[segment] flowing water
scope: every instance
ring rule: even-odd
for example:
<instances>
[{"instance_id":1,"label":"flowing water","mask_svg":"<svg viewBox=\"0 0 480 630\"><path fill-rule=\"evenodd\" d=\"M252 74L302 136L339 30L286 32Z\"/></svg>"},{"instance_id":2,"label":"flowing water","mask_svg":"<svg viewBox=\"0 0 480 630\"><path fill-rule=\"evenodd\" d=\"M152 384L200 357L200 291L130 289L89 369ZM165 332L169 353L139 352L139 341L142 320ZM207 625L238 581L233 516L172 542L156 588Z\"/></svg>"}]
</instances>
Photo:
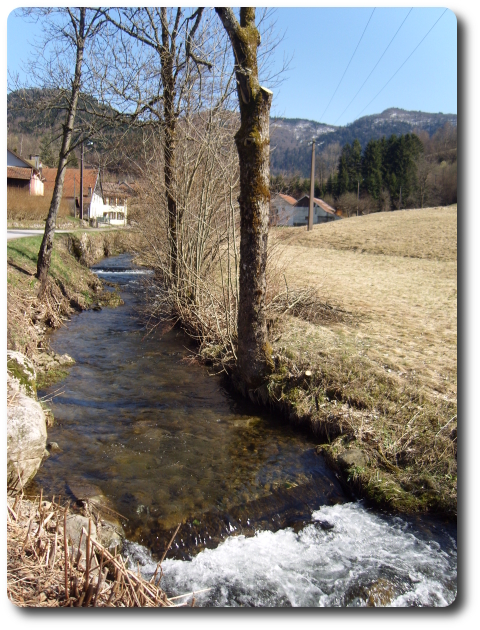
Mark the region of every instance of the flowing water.
<instances>
[{"instance_id":1,"label":"flowing water","mask_svg":"<svg viewBox=\"0 0 480 630\"><path fill-rule=\"evenodd\" d=\"M92 269L101 277L116 284L125 302L120 308L82 312L51 337L51 346L58 354L69 353L76 361L67 378L39 395L54 397L51 403L56 423L49 431L49 440L58 442L62 450L48 458L35 477L32 491L42 487L46 493L76 496L75 488L89 485L106 496L113 508L124 516L128 555L149 575L177 524L183 523L164 565L164 586L171 594L211 587L197 602L206 606L360 606L369 604L446 606L456 597L456 533L453 528L432 523L410 521L373 512L345 495L337 479L314 450L315 442L291 428L274 414L263 413L229 392L221 378L194 362L189 340L176 328L162 327L147 336L137 314L145 293L142 276L149 271L134 268L128 254L102 261Z\"/></svg>"}]
</instances>

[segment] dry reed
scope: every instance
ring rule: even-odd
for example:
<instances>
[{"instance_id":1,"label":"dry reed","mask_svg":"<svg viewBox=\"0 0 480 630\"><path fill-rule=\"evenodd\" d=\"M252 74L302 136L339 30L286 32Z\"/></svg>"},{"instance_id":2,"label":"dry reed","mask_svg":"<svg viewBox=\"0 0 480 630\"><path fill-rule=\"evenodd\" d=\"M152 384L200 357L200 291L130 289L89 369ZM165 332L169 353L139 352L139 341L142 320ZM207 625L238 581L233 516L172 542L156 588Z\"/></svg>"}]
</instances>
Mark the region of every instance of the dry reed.
<instances>
[{"instance_id":1,"label":"dry reed","mask_svg":"<svg viewBox=\"0 0 480 630\"><path fill-rule=\"evenodd\" d=\"M83 529L82 535L86 537L86 563L82 564L81 537L77 547L69 546L65 526L69 508L58 500L46 501L40 496L31 501L19 496L7 498L7 594L13 603L22 607L178 607L194 605L194 592L169 599L159 585L159 580L156 575L149 581L136 572L127 568L121 555L108 550L91 536L91 520L88 530ZM161 561L159 565L161 576Z\"/></svg>"}]
</instances>

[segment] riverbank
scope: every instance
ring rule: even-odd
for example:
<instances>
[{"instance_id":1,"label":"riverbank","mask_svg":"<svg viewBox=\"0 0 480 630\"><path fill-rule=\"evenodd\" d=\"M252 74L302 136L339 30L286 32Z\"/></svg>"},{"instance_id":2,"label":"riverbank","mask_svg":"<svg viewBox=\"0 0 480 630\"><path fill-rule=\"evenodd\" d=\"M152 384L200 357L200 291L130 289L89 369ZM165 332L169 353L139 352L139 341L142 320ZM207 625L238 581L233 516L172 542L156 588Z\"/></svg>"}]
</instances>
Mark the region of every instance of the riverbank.
<instances>
[{"instance_id":1,"label":"riverbank","mask_svg":"<svg viewBox=\"0 0 480 630\"><path fill-rule=\"evenodd\" d=\"M278 265L282 265L286 291L275 303L282 307L270 310L270 332L275 368L267 384L256 393L256 399L286 415L292 423L304 426L318 438L319 448L350 490L386 508L406 512L433 512L456 518L456 208L452 207L372 215L315 227L311 233L291 228L275 228L270 233ZM36 302L34 268L40 239L25 239L9 244L8 270L9 310L9 346L36 357L49 355L42 343L47 326L61 325L72 311L103 304L99 280L77 261L90 265L95 259L131 246L110 241L112 235L93 233L83 239L57 234L58 244L52 267L52 298L42 312ZM200 355L200 360L216 361L208 351Z\"/></svg>"},{"instance_id":2,"label":"riverbank","mask_svg":"<svg viewBox=\"0 0 480 630\"><path fill-rule=\"evenodd\" d=\"M20 496L7 498L7 593L10 601L20 607L166 607L193 605L192 594L170 601L158 584L158 570L155 574L155 579L147 581L139 574L127 568L121 555L100 542L97 527L91 518L87 518L72 510L58 500L46 501L40 497L30 500Z\"/></svg>"},{"instance_id":3,"label":"riverbank","mask_svg":"<svg viewBox=\"0 0 480 630\"><path fill-rule=\"evenodd\" d=\"M129 235L120 231L106 233L81 231L74 234L56 234L45 302L40 302L37 297L39 281L35 278L37 257L43 236L39 235L14 240L7 243L7 349L21 352L31 360L36 368L38 386L57 380L65 373L64 364L48 348L47 331L63 326L72 314L86 309L118 304L119 298L118 293L105 291L103 284L87 267L103 257L125 251Z\"/></svg>"},{"instance_id":4,"label":"riverbank","mask_svg":"<svg viewBox=\"0 0 480 630\"><path fill-rule=\"evenodd\" d=\"M289 314L280 321L272 340L277 368L268 386L269 395L299 422L309 424L325 443L320 449L359 494L387 507L406 512L433 511L456 517L457 440L456 282L457 206L375 214L314 227L312 232L278 228L271 232L271 240L276 242L288 285L314 290L320 303L337 306L337 317L328 318L314 308Z\"/></svg>"},{"instance_id":5,"label":"riverbank","mask_svg":"<svg viewBox=\"0 0 480 630\"><path fill-rule=\"evenodd\" d=\"M429 512L455 519L457 498L457 314L457 206L376 214L315 226L311 233L297 228L271 228L269 235L270 259L267 315L274 368L267 383L250 395L253 399L285 415L290 421L311 431L319 440L319 449L352 492L388 509L408 513ZM179 321L199 343L199 359L231 374L233 354L222 342L232 334L212 333L224 315L222 310L210 328L203 323L214 317L208 312L189 310L188 304L179 315ZM222 284L213 274L209 291L222 305Z\"/></svg>"}]
</instances>

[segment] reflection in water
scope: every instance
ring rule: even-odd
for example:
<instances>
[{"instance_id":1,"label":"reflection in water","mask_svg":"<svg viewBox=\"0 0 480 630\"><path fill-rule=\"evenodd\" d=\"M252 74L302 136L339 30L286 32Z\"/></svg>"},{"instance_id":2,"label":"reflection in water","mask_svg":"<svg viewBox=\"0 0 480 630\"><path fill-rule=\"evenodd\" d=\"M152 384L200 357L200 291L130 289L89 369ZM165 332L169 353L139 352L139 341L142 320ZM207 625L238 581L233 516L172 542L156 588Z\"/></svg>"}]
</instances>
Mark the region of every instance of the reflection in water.
<instances>
[{"instance_id":1,"label":"reflection in water","mask_svg":"<svg viewBox=\"0 0 480 630\"><path fill-rule=\"evenodd\" d=\"M188 339L178 330L158 331L148 336L136 317L135 308L143 298L139 270L129 270L129 256L121 256L100 263L102 278L119 283L126 304L117 308L83 312L51 337L51 345L56 352L70 354L76 361L66 380L39 394L43 396L61 388L51 405L55 416L55 426L49 430L49 439L58 442L63 451L48 458L37 475L34 485L51 494L65 494L65 484L87 481L100 487L115 509L129 519L126 528L128 535L154 549L158 530L168 530L187 518L194 519L207 512L223 513L240 504L255 500L276 490L304 484L318 477L327 478L336 495L335 502L341 497L337 480L325 467L323 459L315 455L312 442L283 424L274 416L259 416L247 403L234 399L225 391L219 378L210 376L206 369L183 361L189 356Z\"/></svg>"}]
</instances>

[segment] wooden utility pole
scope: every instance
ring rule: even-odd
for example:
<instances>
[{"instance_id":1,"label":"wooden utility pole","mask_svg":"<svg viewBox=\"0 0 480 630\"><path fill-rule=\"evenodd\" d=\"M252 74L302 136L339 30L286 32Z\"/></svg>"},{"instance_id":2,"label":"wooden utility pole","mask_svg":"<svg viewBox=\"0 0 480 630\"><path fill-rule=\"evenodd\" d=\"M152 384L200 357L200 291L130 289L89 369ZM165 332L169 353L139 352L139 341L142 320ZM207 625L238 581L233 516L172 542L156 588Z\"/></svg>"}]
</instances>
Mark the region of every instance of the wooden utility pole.
<instances>
[{"instance_id":1,"label":"wooden utility pole","mask_svg":"<svg viewBox=\"0 0 480 630\"><path fill-rule=\"evenodd\" d=\"M402 186L400 186L400 190L399 203L399 209L401 209L402 201Z\"/></svg>"},{"instance_id":2,"label":"wooden utility pole","mask_svg":"<svg viewBox=\"0 0 480 630\"><path fill-rule=\"evenodd\" d=\"M81 151L81 158L80 179L80 219L83 220L83 179L84 157L84 144L82 140Z\"/></svg>"},{"instance_id":3,"label":"wooden utility pole","mask_svg":"<svg viewBox=\"0 0 480 630\"><path fill-rule=\"evenodd\" d=\"M314 193L314 184L315 162L315 140L312 140L311 174L310 190L309 209L308 222L308 226L307 231L313 230L313 215Z\"/></svg>"},{"instance_id":4,"label":"wooden utility pole","mask_svg":"<svg viewBox=\"0 0 480 630\"><path fill-rule=\"evenodd\" d=\"M76 218L76 177L74 173L74 218Z\"/></svg>"},{"instance_id":5,"label":"wooden utility pole","mask_svg":"<svg viewBox=\"0 0 480 630\"><path fill-rule=\"evenodd\" d=\"M356 216L359 216L359 180L357 180L357 205Z\"/></svg>"}]
</instances>

